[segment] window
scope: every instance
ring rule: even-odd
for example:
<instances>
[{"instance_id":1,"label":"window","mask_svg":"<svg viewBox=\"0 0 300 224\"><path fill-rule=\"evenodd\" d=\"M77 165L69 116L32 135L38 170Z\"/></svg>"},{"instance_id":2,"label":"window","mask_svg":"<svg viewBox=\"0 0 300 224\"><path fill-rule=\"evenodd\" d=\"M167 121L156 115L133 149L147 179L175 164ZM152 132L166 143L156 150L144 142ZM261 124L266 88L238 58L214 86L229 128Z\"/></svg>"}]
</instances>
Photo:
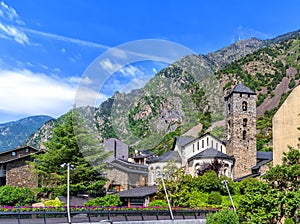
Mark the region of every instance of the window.
<instances>
[{"instance_id":1,"label":"window","mask_svg":"<svg viewBox=\"0 0 300 224\"><path fill-rule=\"evenodd\" d=\"M244 129L243 134L243 140L246 140L246 131Z\"/></svg>"},{"instance_id":2,"label":"window","mask_svg":"<svg viewBox=\"0 0 300 224\"><path fill-rule=\"evenodd\" d=\"M211 140L211 146L213 149L213 140Z\"/></svg>"},{"instance_id":3,"label":"window","mask_svg":"<svg viewBox=\"0 0 300 224\"><path fill-rule=\"evenodd\" d=\"M242 97L242 93L240 93L240 97Z\"/></svg>"},{"instance_id":4,"label":"window","mask_svg":"<svg viewBox=\"0 0 300 224\"><path fill-rule=\"evenodd\" d=\"M12 156L16 156L17 153L14 151L12 152Z\"/></svg>"},{"instance_id":5,"label":"window","mask_svg":"<svg viewBox=\"0 0 300 224\"><path fill-rule=\"evenodd\" d=\"M204 148L204 140L202 140L202 148Z\"/></svg>"},{"instance_id":6,"label":"window","mask_svg":"<svg viewBox=\"0 0 300 224\"><path fill-rule=\"evenodd\" d=\"M245 101L243 101L242 105L242 109L243 111L247 111L247 102Z\"/></svg>"},{"instance_id":7,"label":"window","mask_svg":"<svg viewBox=\"0 0 300 224\"><path fill-rule=\"evenodd\" d=\"M197 149L198 151L200 147L199 144L199 140L197 143Z\"/></svg>"},{"instance_id":8,"label":"window","mask_svg":"<svg viewBox=\"0 0 300 224\"><path fill-rule=\"evenodd\" d=\"M26 153L29 153L30 151L29 147L28 149L27 147L25 150Z\"/></svg>"},{"instance_id":9,"label":"window","mask_svg":"<svg viewBox=\"0 0 300 224\"><path fill-rule=\"evenodd\" d=\"M220 146L221 152L223 152L222 149L222 145Z\"/></svg>"},{"instance_id":10,"label":"window","mask_svg":"<svg viewBox=\"0 0 300 224\"><path fill-rule=\"evenodd\" d=\"M194 153L194 148L195 148L193 143L193 151Z\"/></svg>"},{"instance_id":11,"label":"window","mask_svg":"<svg viewBox=\"0 0 300 224\"><path fill-rule=\"evenodd\" d=\"M243 127L247 127L247 119L245 117L243 120Z\"/></svg>"},{"instance_id":12,"label":"window","mask_svg":"<svg viewBox=\"0 0 300 224\"><path fill-rule=\"evenodd\" d=\"M216 149L218 149L218 143L216 143Z\"/></svg>"},{"instance_id":13,"label":"window","mask_svg":"<svg viewBox=\"0 0 300 224\"><path fill-rule=\"evenodd\" d=\"M209 143L209 138L207 136L207 148Z\"/></svg>"}]
</instances>

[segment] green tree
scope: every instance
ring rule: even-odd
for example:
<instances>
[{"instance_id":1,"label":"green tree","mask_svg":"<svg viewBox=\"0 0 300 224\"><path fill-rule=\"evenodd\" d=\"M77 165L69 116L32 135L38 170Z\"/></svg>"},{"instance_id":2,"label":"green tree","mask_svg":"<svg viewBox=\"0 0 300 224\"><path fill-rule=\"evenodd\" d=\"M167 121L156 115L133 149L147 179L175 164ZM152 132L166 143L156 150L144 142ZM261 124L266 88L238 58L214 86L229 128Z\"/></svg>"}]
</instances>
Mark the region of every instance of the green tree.
<instances>
[{"instance_id":1,"label":"green tree","mask_svg":"<svg viewBox=\"0 0 300 224\"><path fill-rule=\"evenodd\" d=\"M239 223L239 219L237 215L234 211L230 210L221 210L221 211L214 213L209 213L206 218L206 224L237 224Z\"/></svg>"},{"instance_id":2,"label":"green tree","mask_svg":"<svg viewBox=\"0 0 300 224\"><path fill-rule=\"evenodd\" d=\"M96 136L89 131L85 122L80 113L77 109L73 109L62 117L61 122L57 124L55 129L53 131L53 135L51 140L45 143L46 148L45 153L38 154L33 158L36 159L32 163L35 172L39 175L42 187L48 186L58 188L61 194L66 194L66 186L67 170L60 165L68 163L74 165L75 169L70 171L70 192L72 196L80 192L88 192L94 195L101 195L106 180L99 174L104 171L105 165L104 160L108 155L103 148L99 147Z\"/></svg>"},{"instance_id":3,"label":"green tree","mask_svg":"<svg viewBox=\"0 0 300 224\"><path fill-rule=\"evenodd\" d=\"M245 196L241 201L239 212L252 223L278 223L284 218L291 218L295 223L299 223L300 219L300 150L290 147L289 152L285 153L284 152L283 165L278 165L270 169L263 177L264 181L257 181L248 186Z\"/></svg>"}]
</instances>

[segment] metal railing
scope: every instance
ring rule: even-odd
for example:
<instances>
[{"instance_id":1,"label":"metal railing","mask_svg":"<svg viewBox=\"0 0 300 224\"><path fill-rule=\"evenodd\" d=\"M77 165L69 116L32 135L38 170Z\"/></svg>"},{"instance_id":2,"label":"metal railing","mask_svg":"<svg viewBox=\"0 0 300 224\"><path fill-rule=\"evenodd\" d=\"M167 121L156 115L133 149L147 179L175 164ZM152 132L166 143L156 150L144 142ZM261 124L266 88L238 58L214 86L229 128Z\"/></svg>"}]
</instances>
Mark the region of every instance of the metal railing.
<instances>
[{"instance_id":1,"label":"metal railing","mask_svg":"<svg viewBox=\"0 0 300 224\"><path fill-rule=\"evenodd\" d=\"M90 223L95 222L99 222L104 220L108 220L112 223L118 221L135 221L158 220L170 220L173 218L168 210L143 210L145 209L137 210L93 210L86 206L85 210L77 211L71 211L71 222L68 221L67 209L58 211L50 211L45 208L45 209L37 211L23 211L19 208L17 208L13 211L0 211L0 223L13 224L46 224L71 223L88 222ZM207 213L214 212L216 210L201 210L173 209L173 215L174 219L205 219Z\"/></svg>"}]
</instances>

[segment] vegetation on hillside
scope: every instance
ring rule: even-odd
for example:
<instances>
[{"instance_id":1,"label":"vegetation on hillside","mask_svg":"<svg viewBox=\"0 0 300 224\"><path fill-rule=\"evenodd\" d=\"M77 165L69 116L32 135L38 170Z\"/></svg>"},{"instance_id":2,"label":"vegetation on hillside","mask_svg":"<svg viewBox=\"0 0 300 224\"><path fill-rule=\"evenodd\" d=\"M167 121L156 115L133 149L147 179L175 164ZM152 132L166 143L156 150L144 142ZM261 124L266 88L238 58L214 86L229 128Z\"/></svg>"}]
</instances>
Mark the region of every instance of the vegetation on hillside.
<instances>
[{"instance_id":1,"label":"vegetation on hillside","mask_svg":"<svg viewBox=\"0 0 300 224\"><path fill-rule=\"evenodd\" d=\"M224 92L228 92L238 81L242 81L249 88L257 93L257 107L259 107L259 116L257 120L257 128L258 132L257 139L257 150L266 151L272 151L272 118L281 105L294 87L298 85L300 80L300 41L299 37L295 37L268 47L260 49L228 65L223 69L216 72L215 74L222 84ZM272 106L264 106L264 103L271 105Z\"/></svg>"}]
</instances>

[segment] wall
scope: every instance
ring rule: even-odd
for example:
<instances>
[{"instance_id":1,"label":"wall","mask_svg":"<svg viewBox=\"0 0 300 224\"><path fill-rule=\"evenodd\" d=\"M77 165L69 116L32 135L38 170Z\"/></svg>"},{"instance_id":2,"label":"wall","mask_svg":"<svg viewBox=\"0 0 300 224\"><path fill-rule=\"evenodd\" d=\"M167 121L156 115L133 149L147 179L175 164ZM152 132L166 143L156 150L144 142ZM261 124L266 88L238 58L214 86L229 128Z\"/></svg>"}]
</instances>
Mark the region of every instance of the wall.
<instances>
[{"instance_id":1,"label":"wall","mask_svg":"<svg viewBox=\"0 0 300 224\"><path fill-rule=\"evenodd\" d=\"M299 143L300 131L296 129L300 126L300 86L297 86L292 92L285 101L276 113L273 118L273 161L274 165L282 164L282 160L283 152L288 152L288 146L291 146L297 148L297 144Z\"/></svg>"},{"instance_id":2,"label":"wall","mask_svg":"<svg viewBox=\"0 0 300 224\"><path fill-rule=\"evenodd\" d=\"M10 186L25 187L34 188L38 187L38 181L37 176L30 171L30 168L28 164L26 164L26 159L18 159L20 160L13 161L7 164L6 169L6 184Z\"/></svg>"}]
</instances>

